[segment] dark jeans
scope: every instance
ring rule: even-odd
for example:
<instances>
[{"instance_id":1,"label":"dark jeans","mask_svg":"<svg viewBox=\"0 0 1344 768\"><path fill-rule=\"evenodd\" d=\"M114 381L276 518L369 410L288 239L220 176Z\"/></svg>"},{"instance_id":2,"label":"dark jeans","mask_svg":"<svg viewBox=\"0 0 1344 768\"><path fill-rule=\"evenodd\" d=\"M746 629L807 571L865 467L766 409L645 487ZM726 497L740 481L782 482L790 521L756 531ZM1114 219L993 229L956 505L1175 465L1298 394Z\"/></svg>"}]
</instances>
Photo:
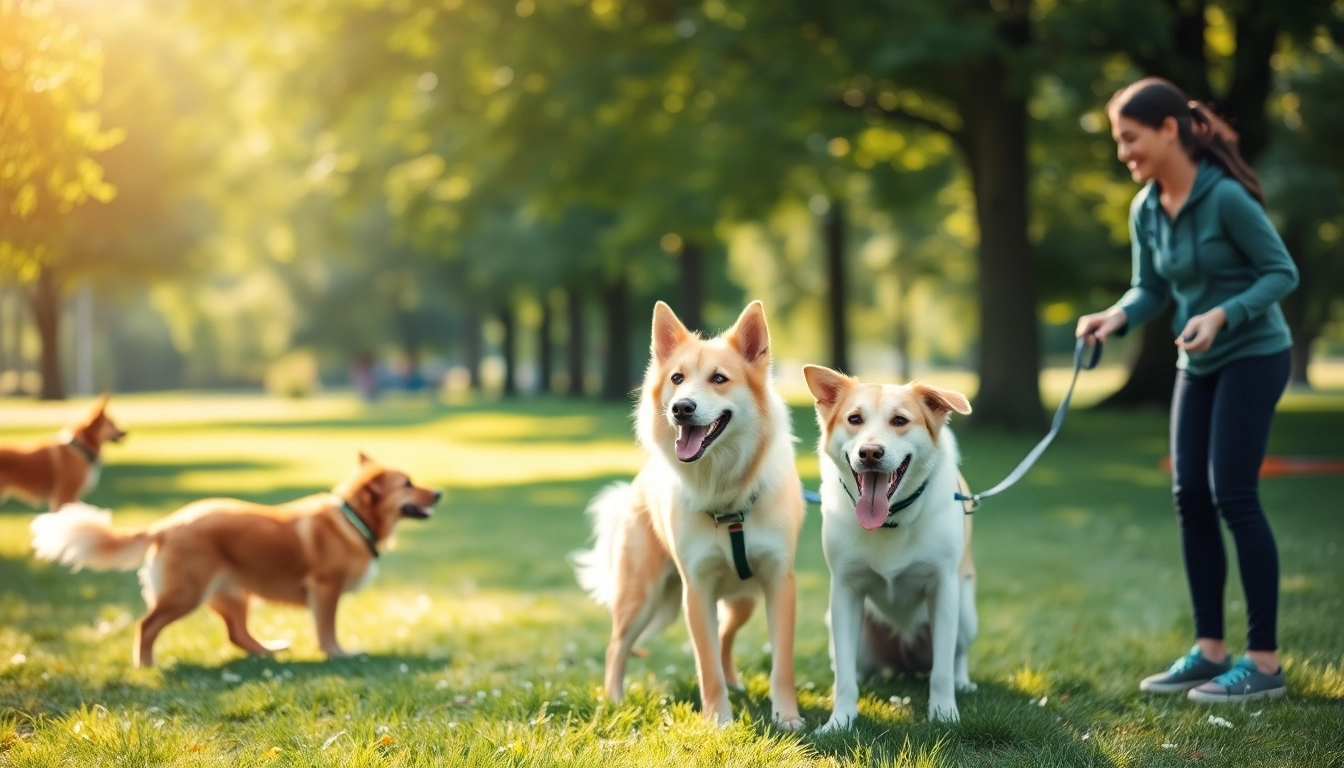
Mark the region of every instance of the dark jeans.
<instances>
[{"instance_id":1,"label":"dark jeans","mask_svg":"<svg viewBox=\"0 0 1344 768\"><path fill-rule=\"evenodd\" d=\"M1234 360L1212 375L1196 376L1180 371L1175 385L1171 417L1171 448L1173 459L1173 492L1180 521L1183 552L1194 610L1197 637L1219 639L1224 637L1224 594L1227 567L1219 517L1225 521L1235 543L1248 612L1248 650L1276 651L1276 628L1279 585L1279 564L1275 541L1258 496L1259 471L1265 456L1274 410L1290 375L1290 351L1272 355Z\"/></svg>"}]
</instances>

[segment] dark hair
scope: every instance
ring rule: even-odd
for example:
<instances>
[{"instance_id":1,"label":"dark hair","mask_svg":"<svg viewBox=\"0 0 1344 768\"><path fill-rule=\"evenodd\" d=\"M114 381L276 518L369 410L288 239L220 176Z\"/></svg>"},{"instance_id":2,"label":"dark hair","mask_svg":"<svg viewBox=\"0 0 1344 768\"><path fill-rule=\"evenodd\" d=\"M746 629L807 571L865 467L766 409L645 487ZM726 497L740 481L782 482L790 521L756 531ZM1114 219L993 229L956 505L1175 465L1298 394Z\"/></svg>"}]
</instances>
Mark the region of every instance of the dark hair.
<instances>
[{"instance_id":1,"label":"dark hair","mask_svg":"<svg viewBox=\"0 0 1344 768\"><path fill-rule=\"evenodd\" d=\"M1207 159L1220 167L1230 176L1238 181L1264 206L1265 200L1255 173L1238 151L1238 134L1207 106L1195 100L1189 100L1181 90L1165 79L1153 77L1140 80L1117 92L1107 104L1108 114L1117 114L1154 129L1160 128L1168 117L1175 119L1181 144L1189 156L1196 161Z\"/></svg>"}]
</instances>

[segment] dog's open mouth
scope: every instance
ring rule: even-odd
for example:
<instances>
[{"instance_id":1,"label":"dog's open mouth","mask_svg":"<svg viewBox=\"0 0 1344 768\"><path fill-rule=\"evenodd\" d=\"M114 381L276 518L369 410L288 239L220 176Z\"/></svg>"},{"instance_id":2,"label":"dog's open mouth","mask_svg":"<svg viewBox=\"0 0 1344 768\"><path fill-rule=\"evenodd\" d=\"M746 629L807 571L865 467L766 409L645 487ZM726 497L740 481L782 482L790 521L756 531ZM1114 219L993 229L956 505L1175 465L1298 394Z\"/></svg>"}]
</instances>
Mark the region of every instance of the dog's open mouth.
<instances>
[{"instance_id":1,"label":"dog's open mouth","mask_svg":"<svg viewBox=\"0 0 1344 768\"><path fill-rule=\"evenodd\" d=\"M868 530L874 530L881 527L887 518L891 499L895 494L912 461L912 453L907 455L894 473L872 472L853 472L856 483L859 489L859 494L856 504L856 513L861 526ZM883 494L880 489L886 489Z\"/></svg>"},{"instance_id":2,"label":"dog's open mouth","mask_svg":"<svg viewBox=\"0 0 1344 768\"><path fill-rule=\"evenodd\" d=\"M699 459L710 445L725 429L731 418L731 412L725 411L713 422L707 425L678 425L678 431L675 446L677 458L681 461L687 463L693 462Z\"/></svg>"},{"instance_id":3,"label":"dog's open mouth","mask_svg":"<svg viewBox=\"0 0 1344 768\"><path fill-rule=\"evenodd\" d=\"M400 508L401 514L405 517L415 519L428 519L432 514L432 508L423 507L410 503L405 503Z\"/></svg>"}]
</instances>

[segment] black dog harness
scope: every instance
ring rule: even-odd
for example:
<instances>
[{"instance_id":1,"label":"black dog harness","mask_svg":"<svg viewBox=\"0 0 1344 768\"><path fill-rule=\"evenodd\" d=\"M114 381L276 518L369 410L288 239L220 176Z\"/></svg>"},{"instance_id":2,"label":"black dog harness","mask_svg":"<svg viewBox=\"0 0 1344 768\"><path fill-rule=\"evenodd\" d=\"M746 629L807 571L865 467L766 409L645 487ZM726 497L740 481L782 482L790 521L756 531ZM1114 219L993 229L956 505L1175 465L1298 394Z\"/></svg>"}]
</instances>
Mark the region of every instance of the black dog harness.
<instances>
[{"instance_id":1,"label":"black dog harness","mask_svg":"<svg viewBox=\"0 0 1344 768\"><path fill-rule=\"evenodd\" d=\"M705 513L714 521L716 527L724 523L728 523L734 564L740 580L747 580L753 576L746 555L743 525L745 518L750 511L759 496L759 492L755 492L749 498L744 507L735 511L723 513L709 512Z\"/></svg>"},{"instance_id":2,"label":"black dog harness","mask_svg":"<svg viewBox=\"0 0 1344 768\"><path fill-rule=\"evenodd\" d=\"M76 437L72 436L65 444L74 449L92 466L98 465L99 461L98 454L87 445Z\"/></svg>"},{"instance_id":3,"label":"black dog harness","mask_svg":"<svg viewBox=\"0 0 1344 768\"><path fill-rule=\"evenodd\" d=\"M345 517L358 532L375 560L380 556L376 546L376 538L370 528L345 499L337 496L342 513Z\"/></svg>"}]
</instances>

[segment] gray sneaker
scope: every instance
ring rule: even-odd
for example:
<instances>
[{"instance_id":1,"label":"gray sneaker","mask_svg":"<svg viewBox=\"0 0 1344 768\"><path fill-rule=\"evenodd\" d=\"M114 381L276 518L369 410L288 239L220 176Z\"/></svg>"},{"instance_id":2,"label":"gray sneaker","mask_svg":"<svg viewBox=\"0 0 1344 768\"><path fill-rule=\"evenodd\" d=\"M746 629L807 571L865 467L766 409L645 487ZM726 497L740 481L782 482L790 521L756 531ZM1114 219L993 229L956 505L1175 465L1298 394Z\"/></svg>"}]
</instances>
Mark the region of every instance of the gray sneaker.
<instances>
[{"instance_id":1,"label":"gray sneaker","mask_svg":"<svg viewBox=\"0 0 1344 768\"><path fill-rule=\"evenodd\" d=\"M1205 659L1196 644L1187 655L1175 661L1165 672L1149 676L1141 681L1140 688L1144 692L1163 693L1181 693L1205 684L1232 669L1229 658L1217 663Z\"/></svg>"},{"instance_id":2,"label":"gray sneaker","mask_svg":"<svg viewBox=\"0 0 1344 768\"><path fill-rule=\"evenodd\" d=\"M1230 670L1206 683L1192 689L1188 692L1188 698L1193 701L1227 703L1279 698L1286 693L1285 677L1281 666L1277 673L1271 675L1260 672L1253 661L1248 658L1241 658Z\"/></svg>"}]
</instances>

